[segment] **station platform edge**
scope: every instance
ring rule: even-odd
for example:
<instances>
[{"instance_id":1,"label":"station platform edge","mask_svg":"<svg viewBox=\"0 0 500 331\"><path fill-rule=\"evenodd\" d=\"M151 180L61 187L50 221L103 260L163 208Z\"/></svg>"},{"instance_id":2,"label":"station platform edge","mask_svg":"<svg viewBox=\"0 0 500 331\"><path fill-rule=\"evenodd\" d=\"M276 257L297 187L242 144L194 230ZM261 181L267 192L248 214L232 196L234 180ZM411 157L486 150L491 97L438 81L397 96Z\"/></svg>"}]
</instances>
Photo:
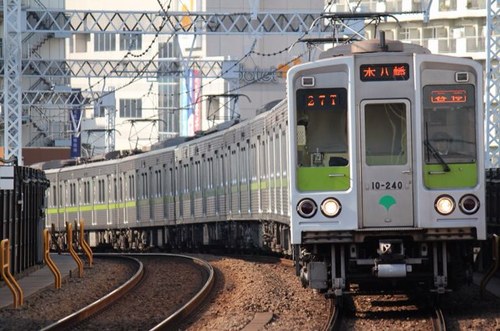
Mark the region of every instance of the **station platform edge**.
<instances>
[{"instance_id":1,"label":"station platform edge","mask_svg":"<svg viewBox=\"0 0 500 331\"><path fill-rule=\"evenodd\" d=\"M47 287L54 287L55 278L54 280L54 275L45 263L41 268L29 273L25 276L16 280L23 291L23 295L25 300L31 295ZM70 254L51 254L51 258L57 266L61 274L63 280L72 273L77 276L78 266ZM2 282L3 287L0 287L0 308L4 308L13 304L13 296L9 287ZM62 286L65 286L64 281Z\"/></svg>"}]
</instances>

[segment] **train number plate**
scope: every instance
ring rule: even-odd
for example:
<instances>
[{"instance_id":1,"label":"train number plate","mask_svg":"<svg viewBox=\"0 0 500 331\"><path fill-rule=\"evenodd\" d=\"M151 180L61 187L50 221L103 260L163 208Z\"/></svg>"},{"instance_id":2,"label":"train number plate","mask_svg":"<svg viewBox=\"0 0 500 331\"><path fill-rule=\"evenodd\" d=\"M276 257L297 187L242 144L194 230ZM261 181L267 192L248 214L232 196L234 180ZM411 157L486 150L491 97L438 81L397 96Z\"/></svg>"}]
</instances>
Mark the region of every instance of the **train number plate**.
<instances>
[{"instance_id":1,"label":"train number plate","mask_svg":"<svg viewBox=\"0 0 500 331\"><path fill-rule=\"evenodd\" d=\"M401 181L375 181L371 182L371 189L374 190L399 190L403 189L403 182Z\"/></svg>"}]
</instances>

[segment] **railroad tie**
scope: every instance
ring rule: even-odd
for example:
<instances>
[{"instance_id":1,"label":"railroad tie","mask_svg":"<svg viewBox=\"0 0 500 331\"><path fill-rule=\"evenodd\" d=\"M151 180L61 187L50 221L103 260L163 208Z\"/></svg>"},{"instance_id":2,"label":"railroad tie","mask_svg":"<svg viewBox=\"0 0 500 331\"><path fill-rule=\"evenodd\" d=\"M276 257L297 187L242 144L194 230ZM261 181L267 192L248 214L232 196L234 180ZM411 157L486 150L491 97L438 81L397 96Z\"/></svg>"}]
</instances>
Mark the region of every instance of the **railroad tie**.
<instances>
[{"instance_id":1,"label":"railroad tie","mask_svg":"<svg viewBox=\"0 0 500 331\"><path fill-rule=\"evenodd\" d=\"M244 331L257 331L262 330L265 325L270 322L273 316L273 312L259 312L255 313L254 318L241 330Z\"/></svg>"}]
</instances>

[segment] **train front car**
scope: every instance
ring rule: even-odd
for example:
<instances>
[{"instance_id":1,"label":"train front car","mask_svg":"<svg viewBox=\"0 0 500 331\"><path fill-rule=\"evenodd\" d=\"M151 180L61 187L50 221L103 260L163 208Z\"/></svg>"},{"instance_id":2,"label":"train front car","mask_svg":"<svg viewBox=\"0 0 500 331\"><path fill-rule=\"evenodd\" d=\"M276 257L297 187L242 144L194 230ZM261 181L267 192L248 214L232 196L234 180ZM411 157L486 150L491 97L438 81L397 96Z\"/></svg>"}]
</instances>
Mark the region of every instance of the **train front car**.
<instances>
[{"instance_id":1,"label":"train front car","mask_svg":"<svg viewBox=\"0 0 500 331\"><path fill-rule=\"evenodd\" d=\"M305 285L340 296L356 284L363 288L390 286L421 285L440 294L470 279L473 260L473 246L485 237L483 119L481 66L472 60L430 54L424 47L392 41L367 41L327 50L321 60L292 68L288 74L290 195L291 234L298 273Z\"/></svg>"}]
</instances>

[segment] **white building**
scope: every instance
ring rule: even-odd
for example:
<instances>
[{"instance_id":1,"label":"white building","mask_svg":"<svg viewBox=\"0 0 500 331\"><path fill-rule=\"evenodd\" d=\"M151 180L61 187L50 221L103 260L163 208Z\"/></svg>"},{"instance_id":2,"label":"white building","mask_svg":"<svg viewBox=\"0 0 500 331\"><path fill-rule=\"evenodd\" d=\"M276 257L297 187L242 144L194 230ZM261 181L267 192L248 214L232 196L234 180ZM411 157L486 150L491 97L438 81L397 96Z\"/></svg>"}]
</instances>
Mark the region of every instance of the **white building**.
<instances>
[{"instance_id":1,"label":"white building","mask_svg":"<svg viewBox=\"0 0 500 331\"><path fill-rule=\"evenodd\" d=\"M270 101L285 98L284 79L276 73L276 66L289 62L306 50L306 46L300 43L290 49L301 33L285 35L258 33L184 34L164 27L158 35L138 30L134 33L122 33L115 31L96 33L76 33L68 40L67 57L74 60L94 59L105 60L132 60L151 61L175 60L179 62L166 68L181 68L178 72L159 73L156 77L119 78L111 75L107 77L79 77L71 79L71 87L98 93L116 92L86 109L82 127L82 144L93 149L90 153L101 152L105 149L106 135L114 135L114 149L146 148L157 141L178 135L189 136L224 121L239 117L244 118L255 116L257 110ZM323 8L323 0L307 1L280 1L264 2L243 0L235 1L173 1L170 8L161 8L157 0L148 0L138 3L132 0L107 0L102 2L66 0L66 10L114 11L117 7L123 12L132 11L159 12L160 16L173 12L200 13L243 13L274 12L282 13L305 12L319 13ZM199 66L209 66L222 64L222 70L213 70L206 73ZM179 22L186 27L193 23L193 19L187 16ZM113 106L108 103L114 98L117 103Z\"/></svg>"},{"instance_id":2,"label":"white building","mask_svg":"<svg viewBox=\"0 0 500 331\"><path fill-rule=\"evenodd\" d=\"M384 30L387 38L416 43L429 48L432 52L471 57L481 62L485 62L486 0L435 0L431 2L428 17L419 12L429 5L429 1L401 0L388 1L370 0L360 2L315 0L310 1L292 0L182 0L174 1L144 0L139 2L132 0L85 1L79 0L23 0L23 8L28 18L50 26L55 32L23 33L23 58L65 61L70 70L58 76L56 70L48 76L43 72L34 70L23 79L23 90L60 93L81 91L84 105L80 140L83 156L96 154L115 149L143 149L158 141L179 135L192 135L226 120L253 117L266 103L285 98L284 76L287 68L295 64L315 59L326 44L312 46L301 41L306 38L321 36L303 31L291 32L298 17L291 19L293 13L336 13L389 12L414 13L397 15L398 23L391 17L383 18L376 27L372 24L366 27L359 21L344 21L349 28L337 21L319 20L319 25L335 24L335 37L374 38L377 30ZM61 100L44 95L24 108L23 140L25 145L43 145L70 146L74 129L70 122L71 103L60 104ZM71 24L54 28L49 19L41 19L44 10L52 12L60 11ZM208 21L197 20L204 13L219 14ZM288 28L287 32L280 33L273 25ZM214 30L220 33L203 33L201 28ZM270 12L273 19L262 23Z\"/></svg>"}]
</instances>

